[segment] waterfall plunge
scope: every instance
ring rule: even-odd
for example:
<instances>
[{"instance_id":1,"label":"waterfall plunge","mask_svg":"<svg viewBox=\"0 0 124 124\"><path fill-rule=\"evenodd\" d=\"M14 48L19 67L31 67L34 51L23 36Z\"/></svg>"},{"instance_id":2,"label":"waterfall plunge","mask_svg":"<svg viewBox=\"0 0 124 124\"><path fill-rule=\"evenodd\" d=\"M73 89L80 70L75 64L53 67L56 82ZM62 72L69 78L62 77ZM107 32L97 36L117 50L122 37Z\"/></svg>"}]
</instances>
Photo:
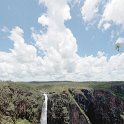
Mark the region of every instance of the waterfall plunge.
<instances>
[{"instance_id":1,"label":"waterfall plunge","mask_svg":"<svg viewBox=\"0 0 124 124\"><path fill-rule=\"evenodd\" d=\"M47 101L48 99L47 94L44 94L45 98L45 100L43 104L41 117L40 122L40 124L47 124Z\"/></svg>"}]
</instances>

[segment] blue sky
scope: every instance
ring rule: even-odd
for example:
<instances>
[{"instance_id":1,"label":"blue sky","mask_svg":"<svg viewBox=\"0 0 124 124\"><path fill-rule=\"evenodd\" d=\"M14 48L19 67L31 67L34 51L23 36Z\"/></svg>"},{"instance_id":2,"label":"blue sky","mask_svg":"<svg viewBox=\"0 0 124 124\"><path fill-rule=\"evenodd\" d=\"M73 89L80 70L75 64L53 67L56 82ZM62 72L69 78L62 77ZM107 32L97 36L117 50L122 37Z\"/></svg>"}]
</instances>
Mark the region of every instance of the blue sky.
<instances>
[{"instance_id":1,"label":"blue sky","mask_svg":"<svg viewBox=\"0 0 124 124\"><path fill-rule=\"evenodd\" d=\"M30 42L31 38L31 32L30 28L34 26L35 28L39 29L40 25L37 23L37 19L38 17L44 9L38 5L38 1L36 0L29 0L31 1L23 0L12 0L14 1L7 0L4 0L0 1L0 14L1 18L0 25L1 30L4 26L10 29L18 25L18 26L22 27L25 31L25 35L24 35L27 40L25 40ZM9 50L10 46L11 48L13 47L12 43L7 37L8 34L5 33L1 31L0 36L0 50L6 51Z\"/></svg>"},{"instance_id":2,"label":"blue sky","mask_svg":"<svg viewBox=\"0 0 124 124\"><path fill-rule=\"evenodd\" d=\"M35 79L36 80L61 80L61 76L68 80L88 80L85 75L89 75L89 80L103 80L107 78L105 74L101 75L105 78L101 78L100 74L98 79L92 75L90 77L90 73L100 72L107 73L111 73L110 70L114 72L106 79L111 80L113 75L115 75L114 71L116 65L117 72L119 71L119 76L114 80L121 80L122 78L123 67L119 68L118 69L119 63L123 62L123 59L119 56L123 57L123 53L118 53L115 47L115 43L119 43L122 47L124 42L123 33L124 33L123 26L123 16L120 12L124 11L124 10L121 6L123 1L112 0L108 1L95 0L91 5L91 0L75 0L75 2L71 0L66 0L57 2L57 0L11 0L1 0L0 3L0 47L1 57L5 57L5 59L1 60L1 66L6 63L8 65L4 65L8 70L7 74L0 76L1 79L6 79L6 75L8 75L8 79L13 80L20 80L19 75L13 76L14 70L11 74L8 66L14 67L13 66L14 63L10 64L6 61L11 58L13 62L15 59L20 65L25 74L30 73L38 74ZM19 61L13 53L25 58L35 53L36 50L36 55L34 55L36 58L33 63L28 65ZM93 69L86 74L80 70L78 66L84 67L86 62L90 64L96 59L102 63L96 67L96 63L94 62ZM115 58L119 58L117 66L116 64L107 71L105 67L111 64L111 59ZM20 51L16 51L16 46L19 45L22 51L29 51L27 56L23 55ZM37 72L31 68L35 63L38 68L39 66L38 62L42 64L40 65L42 69ZM114 5L116 5L121 8L118 13L113 11L117 9ZM74 79L72 78L75 73L79 73L80 76ZM65 57L64 52L66 51L72 53ZM40 77L44 76L48 72L48 77L41 79ZM44 57L41 54L40 56L39 51L43 51ZM32 80L30 76L26 79L21 80ZM57 75L57 71L59 68L61 73ZM44 75L40 75L40 71L44 71ZM56 66L56 61L61 63ZM56 18L61 18L62 22L57 20L60 20ZM99 55L100 54L101 59L97 59ZM62 45L59 49L55 46L59 46ZM57 56L55 61L54 53ZM50 76L51 74L54 75L52 79ZM60 51L61 47L66 48L61 50ZM8 58L3 55L7 54ZM56 35L56 39L52 38ZM29 50L30 45L32 51ZM62 59L63 64L59 60ZM57 6L61 7L58 10ZM102 69L96 71L98 68ZM121 17L118 17L119 13ZM52 34L49 32L55 32ZM27 70L23 70L24 67ZM81 78L82 74L84 78ZM65 75L70 75L66 77ZM62 37L62 39L58 38ZM53 15L52 10L54 13ZM69 30L70 32L66 31ZM60 15L57 14L60 13ZM112 14L115 13L115 15Z\"/></svg>"},{"instance_id":3,"label":"blue sky","mask_svg":"<svg viewBox=\"0 0 124 124\"><path fill-rule=\"evenodd\" d=\"M86 55L92 55L90 54L96 55L98 51L102 51L106 53L109 56L116 53L116 51L114 47L114 43L115 42L111 41L111 31L112 29L106 32L104 32L98 29L96 25L94 26L89 27L88 31L87 29L86 31L87 25L83 22L80 10L79 5L74 5L76 6L72 7L71 13L72 19L66 22L66 26L71 29L72 33L73 33L77 40L78 47L78 51L79 55L83 56ZM9 28L10 29L17 25L21 27L25 32L24 36L27 42L28 42L32 41L31 36L31 30L29 30L33 27L37 29L37 30L41 29L41 25L37 23L37 20L40 15L44 12L45 8L44 6L39 6L38 1L39 0L20 0L22 1L16 0L11 1L9 0L4 0L0 1L0 17L1 15L0 28L2 29L4 26ZM13 47L12 43L7 37L8 34L4 33L1 30L0 36L0 50L5 51L7 51L10 50L8 49Z\"/></svg>"}]
</instances>

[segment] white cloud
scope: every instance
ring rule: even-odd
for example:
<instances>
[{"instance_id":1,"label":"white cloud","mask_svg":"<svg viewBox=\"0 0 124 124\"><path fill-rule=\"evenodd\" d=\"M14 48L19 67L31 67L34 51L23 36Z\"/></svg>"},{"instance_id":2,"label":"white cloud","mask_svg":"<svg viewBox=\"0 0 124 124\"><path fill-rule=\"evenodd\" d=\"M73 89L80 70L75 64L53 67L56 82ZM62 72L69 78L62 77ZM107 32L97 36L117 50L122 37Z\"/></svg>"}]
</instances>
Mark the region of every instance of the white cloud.
<instances>
[{"instance_id":1,"label":"white cloud","mask_svg":"<svg viewBox=\"0 0 124 124\"><path fill-rule=\"evenodd\" d=\"M39 49L45 51L46 55L43 60L44 60L44 66L47 71L51 73L50 71L51 69L53 73L56 73L56 75L63 74L65 73L74 71L75 65L75 61L77 57L76 51L77 53L77 47L76 40L72 33L69 29L65 27L64 22L70 19L71 19L70 12L70 8L66 0L62 0L58 1L58 0L51 1L47 0L49 1L42 1L47 7L48 8L46 14L45 12L46 19L48 23L45 26L47 26L47 32L43 34L37 34L33 33L33 36ZM39 21L40 24L44 25L43 21ZM42 14L42 16L37 19L40 20L43 16ZM49 68L47 68L48 66L49 64Z\"/></svg>"},{"instance_id":2,"label":"white cloud","mask_svg":"<svg viewBox=\"0 0 124 124\"><path fill-rule=\"evenodd\" d=\"M106 30L110 28L110 26L114 25L121 26L119 25L124 26L124 16L123 11L124 13L124 9L123 4L124 6L124 1L122 0L106 0L100 1L102 0L97 0L91 1L93 0L85 0L83 5L81 9L81 12L83 20L84 21L90 24L94 19L96 22L95 24L97 25L98 23L98 28L105 30ZM97 17L98 14L98 19Z\"/></svg>"},{"instance_id":3,"label":"white cloud","mask_svg":"<svg viewBox=\"0 0 124 124\"><path fill-rule=\"evenodd\" d=\"M84 5L82 7L81 11L83 20L86 22L89 22L93 20L96 16L98 11L98 7L100 0L92 0L94 1L90 0L85 0Z\"/></svg>"},{"instance_id":4,"label":"white cloud","mask_svg":"<svg viewBox=\"0 0 124 124\"><path fill-rule=\"evenodd\" d=\"M3 32L9 32L9 29L5 26L0 30Z\"/></svg>"},{"instance_id":5,"label":"white cloud","mask_svg":"<svg viewBox=\"0 0 124 124\"><path fill-rule=\"evenodd\" d=\"M104 30L106 30L110 28L111 24L109 23L105 23L103 26Z\"/></svg>"},{"instance_id":6,"label":"white cloud","mask_svg":"<svg viewBox=\"0 0 124 124\"><path fill-rule=\"evenodd\" d=\"M123 37L119 37L115 43L118 44L116 43L123 44L124 42L124 38Z\"/></svg>"},{"instance_id":7,"label":"white cloud","mask_svg":"<svg viewBox=\"0 0 124 124\"><path fill-rule=\"evenodd\" d=\"M11 50L12 54L16 60L20 62L25 62L23 63L27 62L31 62L35 60L36 58L36 52L37 52L35 47L31 45L27 45L24 40L23 37L23 33L24 33L22 29L18 27L16 27L11 31L11 35L9 37L14 43L14 49Z\"/></svg>"},{"instance_id":8,"label":"white cloud","mask_svg":"<svg viewBox=\"0 0 124 124\"><path fill-rule=\"evenodd\" d=\"M11 33L9 37L13 42L14 48L10 50L12 51L8 53L4 52L0 52L0 79L5 80L29 80L29 79L33 80L34 75L36 76L40 69L38 69L43 67L41 67L42 63L42 59L41 58L37 56L37 51L35 47L31 45L26 44L23 38L23 31L20 27L16 27L9 33Z\"/></svg>"},{"instance_id":9,"label":"white cloud","mask_svg":"<svg viewBox=\"0 0 124 124\"><path fill-rule=\"evenodd\" d=\"M84 57L82 62L81 62L82 64L85 63L85 65L81 65L82 69L84 69L86 70L82 72L85 72L85 75L87 75L87 79L94 80L94 79L97 80L123 80L123 71L124 67L122 63L124 62L124 53L120 55L118 54L119 55L114 55L109 58L111 59L109 59L105 56L101 56L100 58L96 56L97 57L89 56L85 58ZM80 69L80 66L79 67Z\"/></svg>"},{"instance_id":10,"label":"white cloud","mask_svg":"<svg viewBox=\"0 0 124 124\"><path fill-rule=\"evenodd\" d=\"M42 16L38 18L38 23L42 24L44 26L49 24L47 23L49 23L47 18L46 15L42 15Z\"/></svg>"},{"instance_id":11,"label":"white cloud","mask_svg":"<svg viewBox=\"0 0 124 124\"><path fill-rule=\"evenodd\" d=\"M123 0L110 0L106 5L102 15L102 17L100 21L99 27L103 27L101 26L107 23L112 23L112 22L117 25L124 25L124 16L123 11L124 13L124 6L123 8L124 2Z\"/></svg>"},{"instance_id":12,"label":"white cloud","mask_svg":"<svg viewBox=\"0 0 124 124\"><path fill-rule=\"evenodd\" d=\"M0 52L0 79L5 80L75 80L79 81L90 80L123 80L124 74L124 53L120 54L114 55L109 58L102 52L99 51L97 55L93 56L94 55L82 57L77 54L77 46L76 39L73 35L70 29L67 28L64 23L68 20L71 19L70 10L67 0L42 0L41 4L45 4L47 11L42 15L38 18L38 22L43 26L46 26L47 30L43 33L35 33L33 29L32 35L36 43L35 46L26 43L25 39L23 38L24 32L21 28L17 26L11 30L9 38L13 41L13 49L11 49L9 53L5 52ZM44 52L44 56L42 57L37 55L38 49Z\"/></svg>"}]
</instances>

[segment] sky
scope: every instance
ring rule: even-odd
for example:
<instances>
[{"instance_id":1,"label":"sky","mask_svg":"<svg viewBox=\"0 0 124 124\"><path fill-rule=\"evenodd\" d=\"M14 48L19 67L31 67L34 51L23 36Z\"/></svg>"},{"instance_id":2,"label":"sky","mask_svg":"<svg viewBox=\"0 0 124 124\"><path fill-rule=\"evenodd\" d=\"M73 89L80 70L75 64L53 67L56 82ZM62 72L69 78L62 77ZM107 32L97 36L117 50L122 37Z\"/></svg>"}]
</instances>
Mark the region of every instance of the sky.
<instances>
[{"instance_id":1,"label":"sky","mask_svg":"<svg viewBox=\"0 0 124 124\"><path fill-rule=\"evenodd\" d=\"M123 51L124 45L124 17L123 13L124 11L123 4L124 6L124 1L120 0L53 0L11 0L1 0L0 3L0 80L25 81L63 81L67 80L72 81L107 81L124 80L124 55ZM118 52L115 48L116 43L120 45L120 51Z\"/></svg>"}]
</instances>

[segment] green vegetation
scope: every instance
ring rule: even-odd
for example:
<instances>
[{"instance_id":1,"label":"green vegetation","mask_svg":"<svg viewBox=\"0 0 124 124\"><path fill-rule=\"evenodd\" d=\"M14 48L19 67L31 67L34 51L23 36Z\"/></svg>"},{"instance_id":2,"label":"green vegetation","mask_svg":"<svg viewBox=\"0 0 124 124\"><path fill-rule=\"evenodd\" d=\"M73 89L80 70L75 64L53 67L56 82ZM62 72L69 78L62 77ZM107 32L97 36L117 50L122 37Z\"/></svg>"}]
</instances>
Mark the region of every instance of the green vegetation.
<instances>
[{"instance_id":1,"label":"green vegetation","mask_svg":"<svg viewBox=\"0 0 124 124\"><path fill-rule=\"evenodd\" d=\"M28 120L24 119L18 119L16 122L16 124L31 124Z\"/></svg>"},{"instance_id":2,"label":"green vegetation","mask_svg":"<svg viewBox=\"0 0 124 124\"><path fill-rule=\"evenodd\" d=\"M124 120L124 112L120 115L123 120Z\"/></svg>"},{"instance_id":3,"label":"green vegetation","mask_svg":"<svg viewBox=\"0 0 124 124\"><path fill-rule=\"evenodd\" d=\"M15 121L18 124L28 124L26 120L20 120L19 118L23 119L23 118L28 120L34 124L38 123L39 122L39 118L41 111L42 104L43 102L43 98L40 92L32 85L21 83L6 82L2 83L1 81L0 86L0 122L3 124L15 124Z\"/></svg>"},{"instance_id":4,"label":"green vegetation","mask_svg":"<svg viewBox=\"0 0 124 124\"><path fill-rule=\"evenodd\" d=\"M0 114L0 124L13 124L13 121L11 117L9 116L5 116Z\"/></svg>"},{"instance_id":5,"label":"green vegetation","mask_svg":"<svg viewBox=\"0 0 124 124\"><path fill-rule=\"evenodd\" d=\"M112 86L120 84L124 84L124 82L122 81L105 82L68 82L70 81L66 82L67 81L59 82L60 81L56 82L58 81L52 82L54 81L50 82L17 82L5 81L1 81L0 83L0 87L7 86L11 86L16 88L16 87L24 89L24 90L33 91L40 92L38 91L47 92L59 92L67 90L70 88L79 89L87 88L88 89L104 89L108 90L111 89Z\"/></svg>"}]
</instances>

